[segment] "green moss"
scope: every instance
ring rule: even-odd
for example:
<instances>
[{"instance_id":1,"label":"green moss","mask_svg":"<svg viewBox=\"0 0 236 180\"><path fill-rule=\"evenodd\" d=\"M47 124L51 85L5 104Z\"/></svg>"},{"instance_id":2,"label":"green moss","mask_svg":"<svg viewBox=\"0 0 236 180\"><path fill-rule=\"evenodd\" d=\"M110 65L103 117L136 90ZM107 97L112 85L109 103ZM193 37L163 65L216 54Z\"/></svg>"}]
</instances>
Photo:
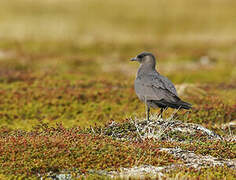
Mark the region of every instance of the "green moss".
<instances>
[{"instance_id":1,"label":"green moss","mask_svg":"<svg viewBox=\"0 0 236 180\"><path fill-rule=\"evenodd\" d=\"M117 170L121 167L128 167L137 166L143 164L149 164L157 166L162 166L170 164L177 160L167 153L159 151L158 148L150 146L149 142L143 143L132 143L116 141L110 138L99 135L83 134L80 128L65 129L61 124L55 127L50 127L46 124L36 127L32 131L28 132L17 130L13 131L6 129L1 129L0 136L1 157L0 162L2 166L0 172L2 174L24 175L28 176L40 174L44 174L50 171L56 173L65 170L71 171L75 170L81 173L87 173L91 170Z\"/></svg>"},{"instance_id":2,"label":"green moss","mask_svg":"<svg viewBox=\"0 0 236 180\"><path fill-rule=\"evenodd\" d=\"M219 179L227 179L231 180L235 179L235 173L233 169L226 167L213 167L209 168L203 168L199 170L192 168L180 168L176 170L171 172L167 177L170 178L175 178L180 177L188 179L197 179L195 180L202 179L208 179L212 180Z\"/></svg>"}]
</instances>

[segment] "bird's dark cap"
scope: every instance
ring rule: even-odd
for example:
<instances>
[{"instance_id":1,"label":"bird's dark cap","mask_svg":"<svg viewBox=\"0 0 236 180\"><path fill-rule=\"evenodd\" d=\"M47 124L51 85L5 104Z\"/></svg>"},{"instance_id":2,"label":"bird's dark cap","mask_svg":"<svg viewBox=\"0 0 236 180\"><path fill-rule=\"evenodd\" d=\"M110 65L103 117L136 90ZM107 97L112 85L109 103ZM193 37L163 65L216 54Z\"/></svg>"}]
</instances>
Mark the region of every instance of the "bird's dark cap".
<instances>
[{"instance_id":1,"label":"bird's dark cap","mask_svg":"<svg viewBox=\"0 0 236 180\"><path fill-rule=\"evenodd\" d=\"M144 57L148 55L150 55L154 57L154 55L152 53L148 52L143 52L139 54L135 57L130 59L132 60L130 61L138 61L138 60L143 58Z\"/></svg>"}]
</instances>

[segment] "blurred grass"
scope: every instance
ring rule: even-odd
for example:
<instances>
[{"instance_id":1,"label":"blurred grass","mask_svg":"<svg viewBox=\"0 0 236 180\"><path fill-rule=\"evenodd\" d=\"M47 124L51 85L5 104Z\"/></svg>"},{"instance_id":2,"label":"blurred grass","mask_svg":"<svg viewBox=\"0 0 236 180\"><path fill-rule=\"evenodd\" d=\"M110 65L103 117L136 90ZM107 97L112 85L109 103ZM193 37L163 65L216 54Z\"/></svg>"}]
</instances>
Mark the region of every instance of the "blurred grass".
<instances>
[{"instance_id":1,"label":"blurred grass","mask_svg":"<svg viewBox=\"0 0 236 180\"><path fill-rule=\"evenodd\" d=\"M1 96L0 105L0 116L2 120L1 126L18 127L26 129L30 128L39 121L50 122L63 122L66 126L103 124L111 119L119 121L134 115L144 115L144 106L136 97L133 90L133 81L138 65L129 62L129 58L142 51L150 51L156 53L158 62L157 68L162 74L166 75L176 84L188 83L201 84L206 83L215 84L219 83L232 84L236 82L235 66L236 62L236 15L235 8L236 2L232 0L207 0L203 1L185 0L175 1L167 0L133 1L116 1L94 0L83 1L65 0L56 1L52 0L33 1L29 0L10 0L0 2L0 91ZM216 96L224 102L228 102L223 94L230 94L231 99L236 99L235 93L224 93L220 90L210 96ZM198 119L191 119L190 122L203 122ZM232 92L232 88L227 89L223 91ZM195 101L189 96L188 101ZM235 105L231 101L230 106ZM232 117L225 121L230 121Z\"/></svg>"},{"instance_id":2,"label":"blurred grass","mask_svg":"<svg viewBox=\"0 0 236 180\"><path fill-rule=\"evenodd\" d=\"M231 0L224 1L220 0L214 1L210 0L190 1L185 0L175 1L168 0L163 2L162 0L156 1L152 0L147 3L143 1L128 2L123 0L118 2L102 0L75 1L71 0L67 1L62 1L45 0L38 2L27 0L22 0L20 4L17 0L1 1L1 22L2 30L5 34L4 37L26 38L43 39L41 38L58 39L85 39L94 41L96 38L102 40L117 40L120 42L130 42L128 41L142 42L148 37L154 41L158 38L162 39L173 36L177 39L185 37L185 41L193 39L204 40L210 38L223 41L235 37L235 32L236 24L233 20L235 16L235 1ZM81 42L86 44L86 41Z\"/></svg>"}]
</instances>

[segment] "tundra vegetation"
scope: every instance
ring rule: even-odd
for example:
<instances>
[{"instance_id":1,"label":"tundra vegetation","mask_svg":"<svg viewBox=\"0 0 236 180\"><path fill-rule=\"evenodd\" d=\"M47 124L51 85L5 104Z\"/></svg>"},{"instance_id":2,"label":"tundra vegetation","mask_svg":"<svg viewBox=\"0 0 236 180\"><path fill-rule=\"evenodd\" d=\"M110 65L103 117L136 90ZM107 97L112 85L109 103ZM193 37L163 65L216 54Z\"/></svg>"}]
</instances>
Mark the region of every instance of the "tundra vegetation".
<instances>
[{"instance_id":1,"label":"tundra vegetation","mask_svg":"<svg viewBox=\"0 0 236 180\"><path fill-rule=\"evenodd\" d=\"M67 175L71 178L80 178L103 179L118 176L122 172L128 176L128 168L155 169L156 173L143 174L143 178L150 179L151 177L185 179L235 179L236 143L235 137L236 111L236 15L235 11L236 1L232 0L213 0L148 1L119 1L89 0L85 1L63 0L56 1L50 0L33 1L27 0L0 1L0 179L52 177L61 174ZM137 65L129 62L130 58L143 50L153 52L157 57L158 71L169 78L177 87L180 97L193 105L191 112L167 110L164 114L164 122L156 114L159 110L152 110L152 122L144 122L145 115L144 106L135 95L133 86Z\"/></svg>"}]
</instances>

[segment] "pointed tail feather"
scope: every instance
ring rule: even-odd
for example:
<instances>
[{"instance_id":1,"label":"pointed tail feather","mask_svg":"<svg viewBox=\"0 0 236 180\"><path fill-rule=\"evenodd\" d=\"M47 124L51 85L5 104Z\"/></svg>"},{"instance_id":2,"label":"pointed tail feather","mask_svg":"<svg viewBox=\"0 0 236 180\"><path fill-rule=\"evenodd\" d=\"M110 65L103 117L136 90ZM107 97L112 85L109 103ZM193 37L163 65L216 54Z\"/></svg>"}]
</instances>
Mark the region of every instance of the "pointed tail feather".
<instances>
[{"instance_id":1,"label":"pointed tail feather","mask_svg":"<svg viewBox=\"0 0 236 180\"><path fill-rule=\"evenodd\" d=\"M184 109L191 109L192 107L193 106L189 103L185 102L181 100L177 103L179 107L177 108Z\"/></svg>"},{"instance_id":2,"label":"pointed tail feather","mask_svg":"<svg viewBox=\"0 0 236 180\"><path fill-rule=\"evenodd\" d=\"M193 106L189 103L185 102L181 100L177 101L179 102L171 103L166 103L167 106L172 108L179 109L191 109L192 107L190 106Z\"/></svg>"},{"instance_id":3,"label":"pointed tail feather","mask_svg":"<svg viewBox=\"0 0 236 180\"><path fill-rule=\"evenodd\" d=\"M161 108L169 107L177 109L191 109L192 107L193 106L189 103L183 101L179 99L177 102L169 102L163 99L162 100L148 101L154 103Z\"/></svg>"}]
</instances>

